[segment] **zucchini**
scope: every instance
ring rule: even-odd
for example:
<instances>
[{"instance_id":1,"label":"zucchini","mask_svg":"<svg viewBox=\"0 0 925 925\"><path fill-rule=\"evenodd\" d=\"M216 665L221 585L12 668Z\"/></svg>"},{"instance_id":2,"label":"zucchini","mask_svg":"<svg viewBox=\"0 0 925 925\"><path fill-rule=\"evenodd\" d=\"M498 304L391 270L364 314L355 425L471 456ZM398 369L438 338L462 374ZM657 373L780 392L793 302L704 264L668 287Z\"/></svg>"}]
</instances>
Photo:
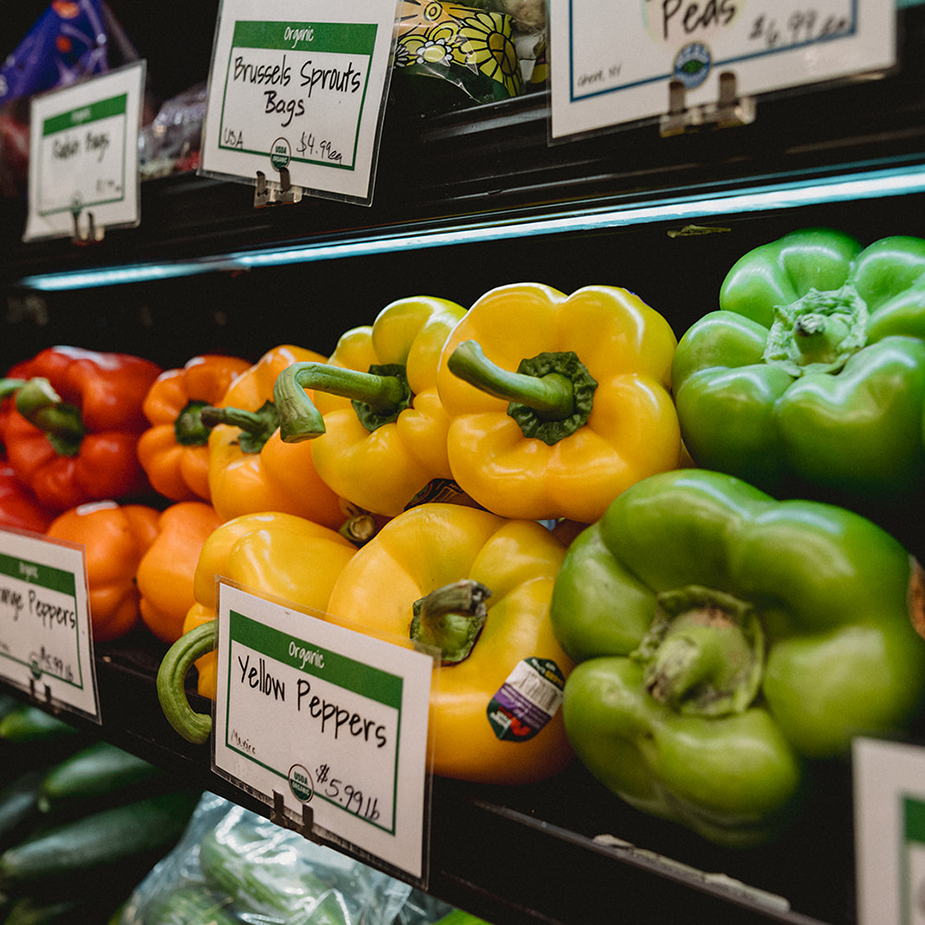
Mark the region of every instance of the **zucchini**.
<instances>
[{"instance_id":1,"label":"zucchini","mask_svg":"<svg viewBox=\"0 0 925 925\"><path fill-rule=\"evenodd\" d=\"M242 911L284 920L290 925L309 922L313 925L346 925L352 920L339 894L309 869L309 865L292 855L291 845L278 845L268 840L248 822L248 817L232 812L219 825L208 831L200 841L199 856L200 866L206 882L216 891L229 896L236 908Z\"/></svg>"},{"instance_id":2,"label":"zucchini","mask_svg":"<svg viewBox=\"0 0 925 925\"><path fill-rule=\"evenodd\" d=\"M70 808L77 804L93 803L103 798L115 798L137 793L142 786L157 778L166 776L160 768L106 741L99 741L91 744L65 759L48 772L41 784L38 800L39 811L45 813L64 808Z\"/></svg>"},{"instance_id":3,"label":"zucchini","mask_svg":"<svg viewBox=\"0 0 925 925\"><path fill-rule=\"evenodd\" d=\"M230 902L229 898L220 896L204 888L190 885L176 888L165 895L154 900L144 914L145 925L239 925L239 920L224 912Z\"/></svg>"},{"instance_id":4,"label":"zucchini","mask_svg":"<svg viewBox=\"0 0 925 925\"><path fill-rule=\"evenodd\" d=\"M25 772L0 789L0 850L18 841L39 817L38 801L40 789L45 772L39 769L34 769Z\"/></svg>"},{"instance_id":5,"label":"zucchini","mask_svg":"<svg viewBox=\"0 0 925 925\"><path fill-rule=\"evenodd\" d=\"M0 718L0 740L15 742L32 742L69 736L78 734L78 729L38 707L28 704L21 704L8 712Z\"/></svg>"},{"instance_id":6,"label":"zucchini","mask_svg":"<svg viewBox=\"0 0 925 925\"><path fill-rule=\"evenodd\" d=\"M108 882L115 874L138 866L143 873L170 849L183 832L201 795L198 791L172 791L145 799L108 808L62 824L38 831L0 854L0 890L15 894L89 882L88 875L103 875Z\"/></svg>"}]
</instances>

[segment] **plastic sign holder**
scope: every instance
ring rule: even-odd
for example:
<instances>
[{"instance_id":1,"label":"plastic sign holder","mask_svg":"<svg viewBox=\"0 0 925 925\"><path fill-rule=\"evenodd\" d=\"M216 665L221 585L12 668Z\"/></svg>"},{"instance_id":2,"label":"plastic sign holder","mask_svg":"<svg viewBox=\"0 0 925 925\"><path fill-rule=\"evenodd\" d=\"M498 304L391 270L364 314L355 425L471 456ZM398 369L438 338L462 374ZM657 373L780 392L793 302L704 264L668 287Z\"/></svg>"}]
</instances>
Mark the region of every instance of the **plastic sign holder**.
<instances>
[{"instance_id":1,"label":"plastic sign holder","mask_svg":"<svg viewBox=\"0 0 925 925\"><path fill-rule=\"evenodd\" d=\"M99 724L100 716L87 588L85 550L83 546L19 530L1 529L0 534L0 678L9 685L27 693L32 700L52 708L55 713L66 709Z\"/></svg>"},{"instance_id":2,"label":"plastic sign holder","mask_svg":"<svg viewBox=\"0 0 925 925\"><path fill-rule=\"evenodd\" d=\"M137 226L140 220L139 209L138 136L141 125L146 62L142 60L34 97L31 101L28 209L23 241L53 237L69 237L76 246L102 241L106 228Z\"/></svg>"},{"instance_id":3,"label":"plastic sign holder","mask_svg":"<svg viewBox=\"0 0 925 925\"><path fill-rule=\"evenodd\" d=\"M431 764L430 691L440 661L405 640L382 639L326 622L323 617L284 601L270 600L222 579L218 581L217 691L213 708L212 771L267 806L271 821L425 888L428 875Z\"/></svg>"},{"instance_id":4,"label":"plastic sign holder","mask_svg":"<svg viewBox=\"0 0 925 925\"><path fill-rule=\"evenodd\" d=\"M815 0L810 4L796 0L721 0L643 0L634 6L595 3L589 0L566 0L549 5L550 58L556 62L551 72L551 103L548 136L550 144L640 123L660 123L663 136L705 128L747 124L754 119L754 100L762 95L795 93L816 85L841 83L883 74L896 66L896 8L879 0Z\"/></svg>"}]
</instances>

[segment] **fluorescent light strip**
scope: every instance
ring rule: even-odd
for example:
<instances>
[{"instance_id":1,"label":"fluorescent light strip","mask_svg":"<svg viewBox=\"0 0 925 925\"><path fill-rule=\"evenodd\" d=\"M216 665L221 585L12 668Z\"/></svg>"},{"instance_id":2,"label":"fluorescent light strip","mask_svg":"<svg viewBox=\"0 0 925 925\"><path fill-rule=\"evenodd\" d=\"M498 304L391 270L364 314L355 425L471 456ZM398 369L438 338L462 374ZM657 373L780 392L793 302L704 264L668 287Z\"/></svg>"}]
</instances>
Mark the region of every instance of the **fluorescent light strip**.
<instances>
[{"instance_id":1,"label":"fluorescent light strip","mask_svg":"<svg viewBox=\"0 0 925 925\"><path fill-rule=\"evenodd\" d=\"M234 253L188 261L135 265L29 276L19 281L22 286L42 291L59 291L166 279L224 270L244 269L385 253L401 250L428 248L496 240L501 232L507 237L556 234L603 230L648 222L689 221L703 217L793 208L809 205L925 192L925 164L839 177L809 185L796 181L733 194L704 197L682 197L657 203L581 210L519 221L504 219L418 232L400 232L376 236L362 236L344 241L309 243L300 246Z\"/></svg>"}]
</instances>

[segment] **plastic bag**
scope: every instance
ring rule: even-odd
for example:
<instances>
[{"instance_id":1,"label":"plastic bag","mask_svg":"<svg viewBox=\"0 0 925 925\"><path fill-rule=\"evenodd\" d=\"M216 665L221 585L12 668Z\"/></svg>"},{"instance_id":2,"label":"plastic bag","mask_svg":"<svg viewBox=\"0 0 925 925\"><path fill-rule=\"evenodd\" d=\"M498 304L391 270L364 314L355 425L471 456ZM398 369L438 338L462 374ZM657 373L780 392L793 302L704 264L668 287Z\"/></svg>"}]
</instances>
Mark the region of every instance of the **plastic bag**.
<instances>
[{"instance_id":1,"label":"plastic bag","mask_svg":"<svg viewBox=\"0 0 925 925\"><path fill-rule=\"evenodd\" d=\"M446 914L452 907L426 896L403 882L326 847L310 841L214 794L204 794L183 837L171 853L155 866L124 906L118 925L191 925L191 908L213 909L217 921L247 925L427 925Z\"/></svg>"}]
</instances>

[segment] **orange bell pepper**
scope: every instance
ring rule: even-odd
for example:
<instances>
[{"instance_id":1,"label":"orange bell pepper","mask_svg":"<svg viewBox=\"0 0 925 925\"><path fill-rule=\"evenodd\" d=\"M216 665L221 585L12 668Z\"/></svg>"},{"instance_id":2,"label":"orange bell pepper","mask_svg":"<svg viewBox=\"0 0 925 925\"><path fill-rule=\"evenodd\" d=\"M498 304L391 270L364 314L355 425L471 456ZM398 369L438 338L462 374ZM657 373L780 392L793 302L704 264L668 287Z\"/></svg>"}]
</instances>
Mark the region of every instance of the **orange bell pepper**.
<instances>
[{"instance_id":1,"label":"orange bell pepper","mask_svg":"<svg viewBox=\"0 0 925 925\"><path fill-rule=\"evenodd\" d=\"M114 640L128 633L139 621L139 594L135 579L140 561L157 536L159 511L146 505L128 504L121 505L109 499L76 507L62 513L51 523L45 535L85 546L89 609L94 641L98 643Z\"/></svg>"},{"instance_id":2,"label":"orange bell pepper","mask_svg":"<svg viewBox=\"0 0 925 925\"><path fill-rule=\"evenodd\" d=\"M281 442L273 396L276 379L282 369L296 362L325 362L325 357L297 346L283 345L273 349L237 378L217 406L203 410L203 419L213 428L209 440L209 485L212 503L222 520L227 521L245 514L275 511L297 515L333 529L339 528L347 518L342 500L321 478L315 469L310 442L292 445Z\"/></svg>"},{"instance_id":3,"label":"orange bell pepper","mask_svg":"<svg viewBox=\"0 0 925 925\"><path fill-rule=\"evenodd\" d=\"M140 596L139 604L142 621L155 636L162 641L171 644L182 635L184 621L188 611L195 602L193 586L197 562L204 545L212 533L221 526L222 520L211 506L201 501L183 501L172 505L162 512L158 520L158 535L143 557L137 571L137 583Z\"/></svg>"},{"instance_id":4,"label":"orange bell pepper","mask_svg":"<svg viewBox=\"0 0 925 925\"><path fill-rule=\"evenodd\" d=\"M164 371L152 384L143 402L142 409L151 427L141 435L137 449L139 460L155 490L172 501L210 500L208 479L209 465L208 441L211 430L202 423L200 414L202 407L219 403L235 378L252 365L244 359L221 355L202 355L190 359L183 367Z\"/></svg>"}]
</instances>

